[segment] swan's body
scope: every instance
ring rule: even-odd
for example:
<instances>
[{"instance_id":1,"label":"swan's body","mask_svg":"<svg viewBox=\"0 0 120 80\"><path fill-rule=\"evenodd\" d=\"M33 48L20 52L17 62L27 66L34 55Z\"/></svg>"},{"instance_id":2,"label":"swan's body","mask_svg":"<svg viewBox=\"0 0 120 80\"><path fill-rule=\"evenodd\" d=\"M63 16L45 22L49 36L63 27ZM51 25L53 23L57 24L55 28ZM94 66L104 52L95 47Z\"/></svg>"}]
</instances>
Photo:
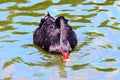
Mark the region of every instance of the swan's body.
<instances>
[{"instance_id":1,"label":"swan's body","mask_svg":"<svg viewBox=\"0 0 120 80\"><path fill-rule=\"evenodd\" d=\"M40 23L38 28L35 31L33 36L33 40L35 44L47 51L53 53L60 53L62 54L64 58L68 58L68 53L76 46L77 42L77 38L75 33L69 25L67 20L62 16L57 18L56 21L53 17L52 18L48 12L45 17L42 20L41 18L41 23Z\"/></svg>"}]
</instances>

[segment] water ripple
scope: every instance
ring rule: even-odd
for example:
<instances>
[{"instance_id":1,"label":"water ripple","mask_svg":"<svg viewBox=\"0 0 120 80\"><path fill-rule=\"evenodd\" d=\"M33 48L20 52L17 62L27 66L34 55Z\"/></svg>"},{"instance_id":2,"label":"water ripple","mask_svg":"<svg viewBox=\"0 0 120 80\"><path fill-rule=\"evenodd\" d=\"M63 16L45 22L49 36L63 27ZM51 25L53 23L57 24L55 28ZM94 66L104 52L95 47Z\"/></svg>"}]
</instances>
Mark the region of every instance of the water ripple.
<instances>
[{"instance_id":1,"label":"water ripple","mask_svg":"<svg viewBox=\"0 0 120 80\"><path fill-rule=\"evenodd\" d=\"M120 78L119 74L120 70L119 65L120 61L120 53L119 55L120 49L120 42L119 44L120 38L119 39L120 33L120 1L118 0L74 0L38 0L1 0L0 3L0 16L1 14L0 21L0 52L1 50L0 59L0 79L10 80L12 79L14 80L19 79L24 80L22 79L32 80L30 79L37 80L47 80L48 78L52 80L54 79L58 79L58 80L62 78L70 80L70 79L77 80L84 80L88 79L95 80L101 79L102 80L119 80ZM44 12L49 11L51 15L55 17L56 18L59 16L64 16L69 20L69 24L71 25L73 29L76 33L78 38L78 43L75 49L71 52L70 57L70 61L68 62L63 62L62 57L61 55L53 54L51 54L43 50L34 44L33 43L33 38L32 40L34 30L38 27L41 18L44 17ZM22 74L22 77L19 76ZM75 77L70 77L73 76Z\"/></svg>"}]
</instances>

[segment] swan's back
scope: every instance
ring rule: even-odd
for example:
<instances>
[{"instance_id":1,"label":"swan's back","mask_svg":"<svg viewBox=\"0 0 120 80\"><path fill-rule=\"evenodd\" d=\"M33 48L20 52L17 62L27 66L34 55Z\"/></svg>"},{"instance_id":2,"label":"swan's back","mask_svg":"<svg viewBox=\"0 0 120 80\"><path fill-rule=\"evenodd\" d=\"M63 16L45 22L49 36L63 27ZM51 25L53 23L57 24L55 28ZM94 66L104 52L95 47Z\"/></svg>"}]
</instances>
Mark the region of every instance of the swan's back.
<instances>
[{"instance_id":1,"label":"swan's back","mask_svg":"<svg viewBox=\"0 0 120 80\"><path fill-rule=\"evenodd\" d=\"M41 18L41 23L40 23L38 28L36 29L34 33L33 38L34 43L38 45L40 47L47 51L49 51L49 46L50 48L51 44L53 45L59 43L59 30L55 28L54 23L55 23L55 19L49 15L47 14L42 20Z\"/></svg>"}]
</instances>

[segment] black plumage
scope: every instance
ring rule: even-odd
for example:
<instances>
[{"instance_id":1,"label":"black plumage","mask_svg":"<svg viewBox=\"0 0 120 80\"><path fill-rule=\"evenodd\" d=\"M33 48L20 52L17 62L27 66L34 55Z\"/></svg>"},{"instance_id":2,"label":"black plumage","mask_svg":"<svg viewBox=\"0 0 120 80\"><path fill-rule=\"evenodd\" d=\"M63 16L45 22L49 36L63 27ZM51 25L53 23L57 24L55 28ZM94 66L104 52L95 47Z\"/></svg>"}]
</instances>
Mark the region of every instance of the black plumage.
<instances>
[{"instance_id":1,"label":"black plumage","mask_svg":"<svg viewBox=\"0 0 120 80\"><path fill-rule=\"evenodd\" d=\"M76 46L77 42L77 38L75 33L72 29L72 27L68 24L68 20L66 19L62 16L61 16L56 19L55 19L47 12L44 18L42 18L38 28L35 31L33 36L33 40L35 44L47 51L53 53L61 53L68 52L68 53Z\"/></svg>"}]
</instances>

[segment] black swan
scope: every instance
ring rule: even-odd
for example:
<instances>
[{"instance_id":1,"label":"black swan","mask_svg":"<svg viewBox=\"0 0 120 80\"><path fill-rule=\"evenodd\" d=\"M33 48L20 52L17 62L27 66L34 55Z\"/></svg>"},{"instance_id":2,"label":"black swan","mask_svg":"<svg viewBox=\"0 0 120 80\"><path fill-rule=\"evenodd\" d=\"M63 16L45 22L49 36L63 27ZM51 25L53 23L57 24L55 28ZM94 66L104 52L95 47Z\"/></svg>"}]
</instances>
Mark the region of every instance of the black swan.
<instances>
[{"instance_id":1,"label":"black swan","mask_svg":"<svg viewBox=\"0 0 120 80\"><path fill-rule=\"evenodd\" d=\"M63 58L63 60L67 61L68 59L69 61L69 54L76 45L77 43L77 38L75 33L72 29L72 27L68 24L68 20L63 17L64 16L57 17L59 18L55 19L47 12L45 15L45 17L41 19L41 21L38 28L35 31L33 35L33 42L40 47L46 51L47 51L51 53L58 53L62 54Z\"/></svg>"}]
</instances>

